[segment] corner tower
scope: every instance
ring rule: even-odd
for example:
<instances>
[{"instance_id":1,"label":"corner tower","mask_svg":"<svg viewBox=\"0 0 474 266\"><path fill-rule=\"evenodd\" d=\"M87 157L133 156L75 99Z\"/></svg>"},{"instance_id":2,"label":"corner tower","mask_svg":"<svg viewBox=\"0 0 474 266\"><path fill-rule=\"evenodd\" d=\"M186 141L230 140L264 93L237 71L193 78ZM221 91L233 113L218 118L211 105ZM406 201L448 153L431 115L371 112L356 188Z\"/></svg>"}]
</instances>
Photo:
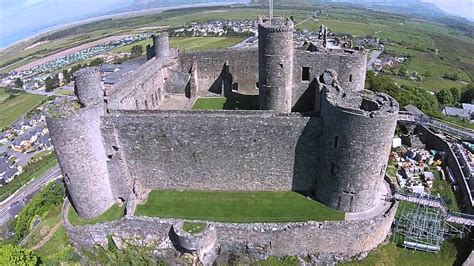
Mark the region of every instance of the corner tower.
<instances>
[{"instance_id":1,"label":"corner tower","mask_svg":"<svg viewBox=\"0 0 474 266\"><path fill-rule=\"evenodd\" d=\"M318 200L330 207L346 212L360 212L370 209L375 206L377 200L380 196L380 192L382 188L393 136L397 122L399 105L393 98L385 94L376 94L369 91L355 92L344 91L330 73L326 71L322 78L322 102L321 106L322 132L319 146L321 153L318 163L319 173L317 180L315 195Z\"/></svg>"},{"instance_id":2,"label":"corner tower","mask_svg":"<svg viewBox=\"0 0 474 266\"><path fill-rule=\"evenodd\" d=\"M166 32L162 32L155 35L153 37L153 46L155 57L163 62L170 58L169 38L169 34Z\"/></svg>"},{"instance_id":3,"label":"corner tower","mask_svg":"<svg viewBox=\"0 0 474 266\"><path fill-rule=\"evenodd\" d=\"M259 93L260 109L265 110L273 110L282 113L290 113L292 101L293 56L294 52L293 41L293 35L294 25L293 21L279 17L275 17L271 19L258 18L259 59Z\"/></svg>"},{"instance_id":4,"label":"corner tower","mask_svg":"<svg viewBox=\"0 0 474 266\"><path fill-rule=\"evenodd\" d=\"M87 68L77 72L75 76L76 82L76 93L78 101L61 103L51 109L47 119L47 123L51 134L52 141L55 147L59 163L69 195L75 209L81 217L89 219L96 217L108 210L114 203L106 162L107 158L103 144L101 132L101 117L104 113L103 92L98 68Z\"/></svg>"}]
</instances>

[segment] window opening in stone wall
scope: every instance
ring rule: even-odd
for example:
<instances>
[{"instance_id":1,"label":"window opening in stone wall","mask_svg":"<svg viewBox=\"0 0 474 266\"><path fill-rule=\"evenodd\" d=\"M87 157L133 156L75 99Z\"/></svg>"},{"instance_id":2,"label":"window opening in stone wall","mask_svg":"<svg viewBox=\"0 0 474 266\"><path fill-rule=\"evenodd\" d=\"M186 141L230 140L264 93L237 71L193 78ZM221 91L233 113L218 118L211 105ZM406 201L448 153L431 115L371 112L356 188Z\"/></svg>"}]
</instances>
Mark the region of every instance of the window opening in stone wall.
<instances>
[{"instance_id":1,"label":"window opening in stone wall","mask_svg":"<svg viewBox=\"0 0 474 266\"><path fill-rule=\"evenodd\" d=\"M330 164L330 166L331 174L334 175L335 173L335 165L332 161Z\"/></svg>"},{"instance_id":2,"label":"window opening in stone wall","mask_svg":"<svg viewBox=\"0 0 474 266\"><path fill-rule=\"evenodd\" d=\"M310 79L310 68L308 67L303 67L302 70L302 81L309 81Z\"/></svg>"},{"instance_id":3,"label":"window opening in stone wall","mask_svg":"<svg viewBox=\"0 0 474 266\"><path fill-rule=\"evenodd\" d=\"M153 93L151 96L152 102L152 106L155 107L155 99Z\"/></svg>"},{"instance_id":4,"label":"window opening in stone wall","mask_svg":"<svg viewBox=\"0 0 474 266\"><path fill-rule=\"evenodd\" d=\"M136 109L140 108L139 107L138 102L138 100L135 100Z\"/></svg>"},{"instance_id":5,"label":"window opening in stone wall","mask_svg":"<svg viewBox=\"0 0 474 266\"><path fill-rule=\"evenodd\" d=\"M337 136L335 136L334 144L334 148L337 148L338 147L339 137Z\"/></svg>"},{"instance_id":6,"label":"window opening in stone wall","mask_svg":"<svg viewBox=\"0 0 474 266\"><path fill-rule=\"evenodd\" d=\"M353 82L353 75L350 75L349 78L349 82Z\"/></svg>"},{"instance_id":7,"label":"window opening in stone wall","mask_svg":"<svg viewBox=\"0 0 474 266\"><path fill-rule=\"evenodd\" d=\"M145 103L145 109L148 110L148 103L145 99L144 105Z\"/></svg>"}]
</instances>

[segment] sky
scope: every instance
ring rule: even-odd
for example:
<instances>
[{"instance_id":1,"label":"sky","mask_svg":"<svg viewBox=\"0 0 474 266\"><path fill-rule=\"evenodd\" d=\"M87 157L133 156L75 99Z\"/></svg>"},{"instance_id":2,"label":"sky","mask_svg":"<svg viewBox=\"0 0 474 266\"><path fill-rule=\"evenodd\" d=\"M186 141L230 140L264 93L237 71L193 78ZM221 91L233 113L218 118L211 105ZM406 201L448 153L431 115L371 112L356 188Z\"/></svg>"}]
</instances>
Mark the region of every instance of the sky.
<instances>
[{"instance_id":1,"label":"sky","mask_svg":"<svg viewBox=\"0 0 474 266\"><path fill-rule=\"evenodd\" d=\"M472 21L474 21L474 0L423 0L423 2L429 2L434 4L447 13L454 15L463 17L468 19Z\"/></svg>"},{"instance_id":2,"label":"sky","mask_svg":"<svg viewBox=\"0 0 474 266\"><path fill-rule=\"evenodd\" d=\"M0 0L0 48L4 47L18 41L44 31L52 26L66 23L100 11L117 9L125 4L134 2L136 0ZM464 17L474 21L474 0L421 0L423 1L433 3L446 12L455 15Z\"/></svg>"}]
</instances>

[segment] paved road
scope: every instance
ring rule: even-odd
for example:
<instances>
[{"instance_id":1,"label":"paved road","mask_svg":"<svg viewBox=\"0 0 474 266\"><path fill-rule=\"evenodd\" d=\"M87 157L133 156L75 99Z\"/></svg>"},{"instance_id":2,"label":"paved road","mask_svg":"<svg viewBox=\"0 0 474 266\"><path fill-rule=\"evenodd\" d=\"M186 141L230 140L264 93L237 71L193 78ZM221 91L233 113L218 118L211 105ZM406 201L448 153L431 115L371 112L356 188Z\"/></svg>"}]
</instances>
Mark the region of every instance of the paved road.
<instances>
[{"instance_id":1,"label":"paved road","mask_svg":"<svg viewBox=\"0 0 474 266\"><path fill-rule=\"evenodd\" d=\"M383 52L383 50L373 50L369 55L367 66L367 71L372 70L373 66L373 65L377 59Z\"/></svg>"},{"instance_id":2,"label":"paved road","mask_svg":"<svg viewBox=\"0 0 474 266\"><path fill-rule=\"evenodd\" d=\"M57 179L62 178L59 166L56 166L50 170L43 176L34 180L25 186L19 189L15 194L4 201L0 203L0 225L2 225L9 221L13 218L19 213L34 194L50 182Z\"/></svg>"}]
</instances>

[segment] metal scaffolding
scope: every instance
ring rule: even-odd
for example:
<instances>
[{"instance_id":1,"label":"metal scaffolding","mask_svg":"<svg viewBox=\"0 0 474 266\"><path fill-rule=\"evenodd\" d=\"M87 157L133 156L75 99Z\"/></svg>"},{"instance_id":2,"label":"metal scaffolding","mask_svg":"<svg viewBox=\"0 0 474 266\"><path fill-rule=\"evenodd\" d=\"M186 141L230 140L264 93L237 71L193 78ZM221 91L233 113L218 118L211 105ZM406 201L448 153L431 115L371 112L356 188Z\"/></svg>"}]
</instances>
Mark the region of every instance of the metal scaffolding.
<instances>
[{"instance_id":1,"label":"metal scaffolding","mask_svg":"<svg viewBox=\"0 0 474 266\"><path fill-rule=\"evenodd\" d=\"M444 209L421 204L405 202L404 204L400 204L397 214L395 224L393 236L395 242L403 247L422 251L438 253L441 249L441 245L445 240L453 238L463 238L466 233L470 232L471 227L447 221L448 214L444 210Z\"/></svg>"}]
</instances>

